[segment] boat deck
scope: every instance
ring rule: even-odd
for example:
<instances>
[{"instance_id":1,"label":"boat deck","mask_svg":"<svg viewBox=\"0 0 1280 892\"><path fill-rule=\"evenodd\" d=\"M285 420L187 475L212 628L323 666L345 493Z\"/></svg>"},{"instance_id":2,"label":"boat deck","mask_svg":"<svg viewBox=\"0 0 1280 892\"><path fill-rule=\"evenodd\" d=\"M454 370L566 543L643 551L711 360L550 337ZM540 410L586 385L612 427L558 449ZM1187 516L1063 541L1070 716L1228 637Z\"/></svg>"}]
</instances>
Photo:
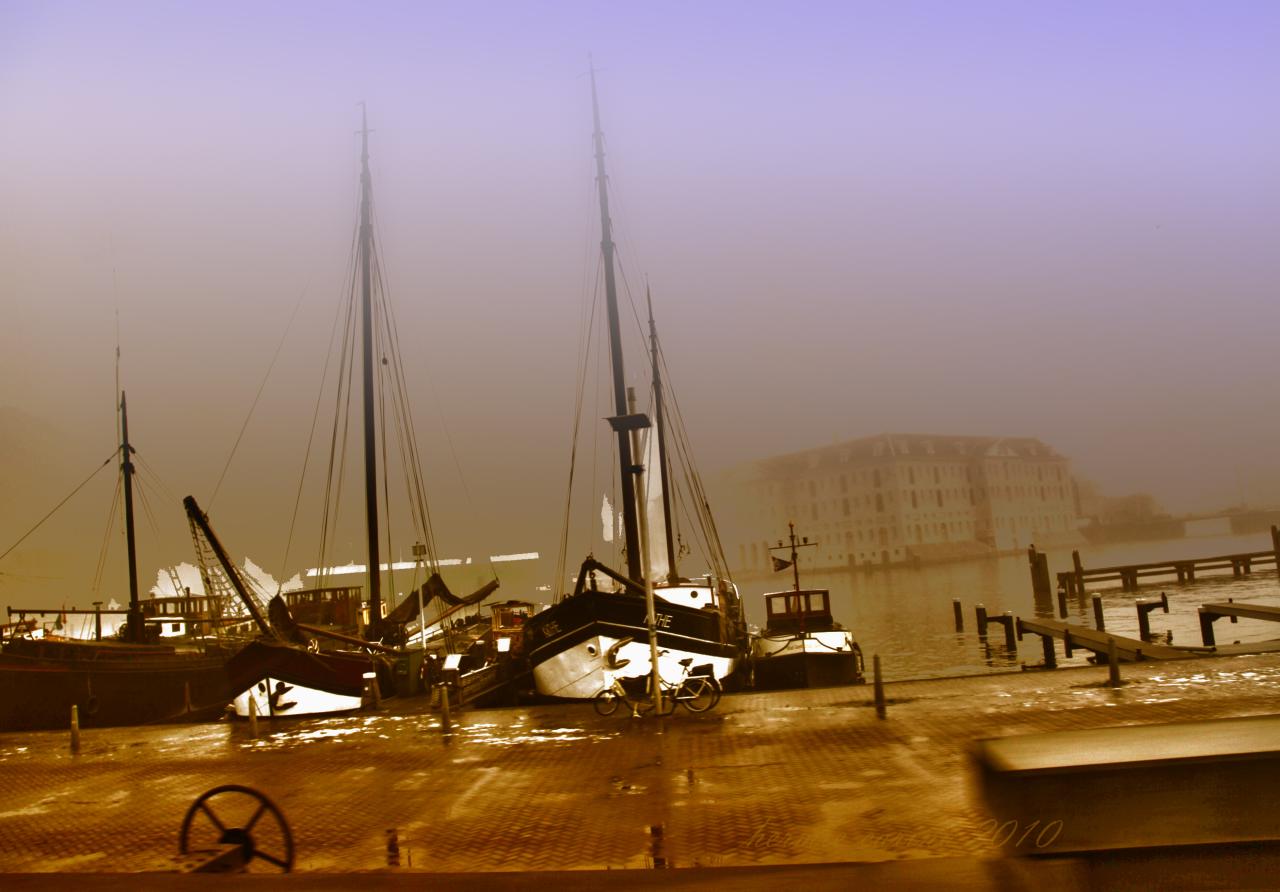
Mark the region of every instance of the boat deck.
<instances>
[{"instance_id":1,"label":"boat deck","mask_svg":"<svg viewBox=\"0 0 1280 892\"><path fill-rule=\"evenodd\" d=\"M246 784L270 796L291 822L298 853L297 870L311 874L377 871L379 879L398 885L425 871L439 874L486 873L463 885L534 883L527 872L640 869L617 879L628 888L649 885L662 875L692 889L733 878L736 888L800 880L819 889L915 881L917 888L1023 888L1010 877L1030 870L1038 888L1085 888L1078 864L1002 857L992 838L992 823L972 793L968 753L979 738L1270 714L1280 709L1280 654L1125 665L1123 688L1109 689L1105 667L888 684L888 720L877 721L871 686L727 696L713 712L664 719L601 718L586 704L458 712L448 737L423 700L389 701L384 712L275 725L263 721L256 740L245 723L102 730L82 734L82 754L72 757L63 732L0 734L0 871L97 873L172 870L179 823L196 796L220 784ZM1255 865L1277 866L1273 849L1233 855L1239 883ZM598 873L578 873L586 887L601 883ZM388 866L393 830L399 864ZM676 874L643 869L658 866L690 869Z\"/></svg>"}]
</instances>

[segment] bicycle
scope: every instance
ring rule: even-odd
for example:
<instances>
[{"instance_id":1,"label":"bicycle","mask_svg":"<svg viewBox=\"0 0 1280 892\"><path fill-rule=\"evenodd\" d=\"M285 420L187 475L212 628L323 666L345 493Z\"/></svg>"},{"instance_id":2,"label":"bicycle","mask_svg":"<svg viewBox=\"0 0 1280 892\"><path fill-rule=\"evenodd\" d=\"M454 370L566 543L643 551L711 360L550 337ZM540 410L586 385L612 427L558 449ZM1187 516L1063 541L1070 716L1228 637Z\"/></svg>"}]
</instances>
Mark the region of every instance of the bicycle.
<instances>
[{"instance_id":1,"label":"bicycle","mask_svg":"<svg viewBox=\"0 0 1280 892\"><path fill-rule=\"evenodd\" d=\"M662 687L658 715L665 716L672 714L678 703L694 714L705 712L718 704L722 691L708 664L691 669L692 657L679 661L684 670L681 677L675 684L659 677ZM593 699L593 708L602 716L612 715L622 701L631 706L632 716L640 716L653 708L651 676L635 677L634 681L644 680L644 692L633 695L623 684L623 679L615 676L611 685L598 693ZM615 661L613 668L621 668L627 664L628 660Z\"/></svg>"}]
</instances>

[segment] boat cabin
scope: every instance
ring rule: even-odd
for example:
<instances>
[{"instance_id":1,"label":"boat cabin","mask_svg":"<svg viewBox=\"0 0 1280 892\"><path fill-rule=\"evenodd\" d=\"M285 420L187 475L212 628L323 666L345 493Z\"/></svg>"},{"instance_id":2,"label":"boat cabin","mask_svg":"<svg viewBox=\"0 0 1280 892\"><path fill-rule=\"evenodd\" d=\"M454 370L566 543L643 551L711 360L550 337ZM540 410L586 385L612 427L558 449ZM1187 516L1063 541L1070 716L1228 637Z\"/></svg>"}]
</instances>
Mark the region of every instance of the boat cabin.
<instances>
[{"instance_id":1,"label":"boat cabin","mask_svg":"<svg viewBox=\"0 0 1280 892\"><path fill-rule=\"evenodd\" d=\"M830 630L836 627L830 608L830 598L828 590L803 590L765 594L767 616L766 631L771 633Z\"/></svg>"}]
</instances>

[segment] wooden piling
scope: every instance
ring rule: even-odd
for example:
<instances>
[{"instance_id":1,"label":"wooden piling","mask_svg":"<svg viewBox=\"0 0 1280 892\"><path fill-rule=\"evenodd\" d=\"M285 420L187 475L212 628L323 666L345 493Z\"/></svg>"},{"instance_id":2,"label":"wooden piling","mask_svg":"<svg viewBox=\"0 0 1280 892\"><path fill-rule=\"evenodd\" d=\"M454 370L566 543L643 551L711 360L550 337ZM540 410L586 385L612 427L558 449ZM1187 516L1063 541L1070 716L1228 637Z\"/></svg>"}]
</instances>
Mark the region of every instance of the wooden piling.
<instances>
[{"instance_id":1,"label":"wooden piling","mask_svg":"<svg viewBox=\"0 0 1280 892\"><path fill-rule=\"evenodd\" d=\"M79 754L81 748L78 706L73 704L70 711L70 752L73 754Z\"/></svg>"},{"instance_id":2,"label":"wooden piling","mask_svg":"<svg viewBox=\"0 0 1280 892\"><path fill-rule=\"evenodd\" d=\"M1028 548L1028 554L1033 592L1038 597L1048 597L1052 592L1049 572L1047 555L1038 552L1033 544Z\"/></svg>"},{"instance_id":3,"label":"wooden piling","mask_svg":"<svg viewBox=\"0 0 1280 892\"><path fill-rule=\"evenodd\" d=\"M980 604L975 606L975 611L977 631L980 638L985 638L987 630L987 612L984 605Z\"/></svg>"},{"instance_id":4,"label":"wooden piling","mask_svg":"<svg viewBox=\"0 0 1280 892\"><path fill-rule=\"evenodd\" d=\"M1067 602L1067 593L1065 585L1060 585L1057 594L1057 598L1059 615L1061 619L1066 619L1068 615Z\"/></svg>"},{"instance_id":5,"label":"wooden piling","mask_svg":"<svg viewBox=\"0 0 1280 892\"><path fill-rule=\"evenodd\" d=\"M1102 597L1098 594L1093 594L1091 599L1095 623L1095 628L1099 631L1105 631L1105 622L1102 604Z\"/></svg>"},{"instance_id":6,"label":"wooden piling","mask_svg":"<svg viewBox=\"0 0 1280 892\"><path fill-rule=\"evenodd\" d=\"M443 682L438 685L440 690L441 726L442 733L447 734L451 734L451 721L448 686Z\"/></svg>"},{"instance_id":7,"label":"wooden piling","mask_svg":"<svg viewBox=\"0 0 1280 892\"><path fill-rule=\"evenodd\" d=\"M873 656L873 678L876 714L878 719L883 720L886 718L886 702L884 693L881 669L881 662L878 654Z\"/></svg>"},{"instance_id":8,"label":"wooden piling","mask_svg":"<svg viewBox=\"0 0 1280 892\"><path fill-rule=\"evenodd\" d=\"M960 599L952 599L955 629L956 633L962 633L964 630L962 607Z\"/></svg>"},{"instance_id":9,"label":"wooden piling","mask_svg":"<svg viewBox=\"0 0 1280 892\"><path fill-rule=\"evenodd\" d=\"M1042 635L1041 638L1044 665L1046 669L1054 669L1057 665L1055 648L1053 638L1047 635Z\"/></svg>"},{"instance_id":10,"label":"wooden piling","mask_svg":"<svg viewBox=\"0 0 1280 892\"><path fill-rule=\"evenodd\" d=\"M1075 593L1080 596L1083 596L1085 589L1084 574L1084 570L1078 550L1073 550L1072 554L1075 586Z\"/></svg>"},{"instance_id":11,"label":"wooden piling","mask_svg":"<svg viewBox=\"0 0 1280 892\"><path fill-rule=\"evenodd\" d=\"M1016 655L1017 652L1017 646L1015 634L1015 625L1014 618L1011 612L1006 611L1003 615L1004 620L1005 644L1007 649Z\"/></svg>"},{"instance_id":12,"label":"wooden piling","mask_svg":"<svg viewBox=\"0 0 1280 892\"><path fill-rule=\"evenodd\" d=\"M1116 642L1114 638L1108 637L1108 652L1109 684L1112 688L1121 686L1119 663L1117 651Z\"/></svg>"},{"instance_id":13,"label":"wooden piling","mask_svg":"<svg viewBox=\"0 0 1280 892\"><path fill-rule=\"evenodd\" d=\"M1273 547L1273 554L1278 575L1280 575L1280 529L1275 525L1271 525L1270 530Z\"/></svg>"}]
</instances>

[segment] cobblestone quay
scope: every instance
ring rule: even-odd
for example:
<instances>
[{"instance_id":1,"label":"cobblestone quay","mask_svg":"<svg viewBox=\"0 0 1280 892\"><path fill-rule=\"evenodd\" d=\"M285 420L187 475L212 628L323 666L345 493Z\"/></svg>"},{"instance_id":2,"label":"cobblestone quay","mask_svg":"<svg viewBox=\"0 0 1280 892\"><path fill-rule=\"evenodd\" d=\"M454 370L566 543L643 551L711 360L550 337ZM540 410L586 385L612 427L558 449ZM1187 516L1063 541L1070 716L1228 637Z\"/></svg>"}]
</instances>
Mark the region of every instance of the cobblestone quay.
<instances>
[{"instance_id":1,"label":"cobblestone quay","mask_svg":"<svg viewBox=\"0 0 1280 892\"><path fill-rule=\"evenodd\" d=\"M789 880L817 887L847 884L854 868L769 866L857 863L861 883L917 877L921 888L937 888L940 877L965 885L998 859L990 820L971 791L967 747L978 737L1276 713L1280 702L1280 655L1125 665L1125 686L1109 689L1105 667L887 684L887 720L877 720L870 687L728 696L711 713L660 718L598 717L586 703L457 713L448 737L422 701L403 701L379 713L274 725L264 720L256 740L245 723L85 731L80 755L71 755L67 733L0 734L0 870L9 873L100 873L173 870L179 824L196 796L221 784L241 784L261 790L277 804L292 826L300 873L375 872L380 883L402 874L640 869L625 885L651 885L645 868L715 868L681 873L684 884L753 877L761 887Z\"/></svg>"}]
</instances>

